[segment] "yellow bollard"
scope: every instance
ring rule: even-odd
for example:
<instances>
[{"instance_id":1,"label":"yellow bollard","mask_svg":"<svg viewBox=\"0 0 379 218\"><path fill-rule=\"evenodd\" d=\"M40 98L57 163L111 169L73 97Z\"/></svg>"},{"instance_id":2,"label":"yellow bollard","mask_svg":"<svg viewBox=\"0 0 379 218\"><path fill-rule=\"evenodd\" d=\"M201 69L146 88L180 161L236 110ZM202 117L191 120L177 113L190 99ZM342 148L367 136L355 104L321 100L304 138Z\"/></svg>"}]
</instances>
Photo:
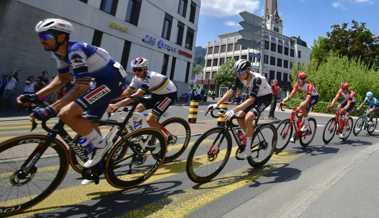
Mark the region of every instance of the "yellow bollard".
<instances>
[{"instance_id":1,"label":"yellow bollard","mask_svg":"<svg viewBox=\"0 0 379 218\"><path fill-rule=\"evenodd\" d=\"M225 124L225 115L224 117L226 110L227 112L227 105L225 104L221 104L219 107L220 111L219 116L217 120L217 125L222 126L226 125Z\"/></svg>"},{"instance_id":2,"label":"yellow bollard","mask_svg":"<svg viewBox=\"0 0 379 218\"><path fill-rule=\"evenodd\" d=\"M199 102L194 100L191 100L189 108L188 121L190 123L196 123L197 119L197 115L198 111Z\"/></svg>"}]
</instances>

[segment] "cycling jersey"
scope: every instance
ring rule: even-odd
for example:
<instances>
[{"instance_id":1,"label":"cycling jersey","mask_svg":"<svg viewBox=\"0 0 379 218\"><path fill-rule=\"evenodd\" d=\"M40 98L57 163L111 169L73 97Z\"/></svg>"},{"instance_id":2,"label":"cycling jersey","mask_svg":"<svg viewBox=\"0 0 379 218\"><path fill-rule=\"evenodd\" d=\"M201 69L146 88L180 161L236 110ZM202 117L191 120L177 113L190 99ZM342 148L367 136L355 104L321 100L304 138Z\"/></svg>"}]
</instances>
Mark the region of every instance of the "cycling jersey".
<instances>
[{"instance_id":1,"label":"cycling jersey","mask_svg":"<svg viewBox=\"0 0 379 218\"><path fill-rule=\"evenodd\" d=\"M303 86L299 86L301 85L297 82L296 82L293 88L292 93L295 93L300 90L301 91L302 91L304 96L305 98L308 94L309 95L313 97L313 96L317 96L319 95L316 88L313 84L309 82L305 82Z\"/></svg>"},{"instance_id":2,"label":"cycling jersey","mask_svg":"<svg viewBox=\"0 0 379 218\"><path fill-rule=\"evenodd\" d=\"M377 99L374 97L371 98L371 100L367 97L365 97L364 102L364 103L368 105L369 108L372 108L379 107L379 103Z\"/></svg>"},{"instance_id":3,"label":"cycling jersey","mask_svg":"<svg viewBox=\"0 0 379 218\"><path fill-rule=\"evenodd\" d=\"M338 98L341 96L344 98L344 101L352 101L354 103L356 102L356 98L354 92L352 91L344 91L341 89L340 88L337 94Z\"/></svg>"},{"instance_id":4,"label":"cycling jersey","mask_svg":"<svg viewBox=\"0 0 379 218\"><path fill-rule=\"evenodd\" d=\"M176 93L177 89L174 83L164 75L152 71L148 71L145 78L143 79L140 78L136 76L133 78L129 86L130 87L137 89L141 89L148 93L159 95L164 95L172 93Z\"/></svg>"},{"instance_id":5,"label":"cycling jersey","mask_svg":"<svg viewBox=\"0 0 379 218\"><path fill-rule=\"evenodd\" d=\"M252 72L249 73L253 76L252 77L250 81L244 80L241 82L238 77L234 80L232 88L233 91L236 91L239 85L243 85L248 88L250 93L249 95L253 97L261 97L263 96L272 94L272 90L271 87L267 81L265 77L258 73Z\"/></svg>"}]
</instances>

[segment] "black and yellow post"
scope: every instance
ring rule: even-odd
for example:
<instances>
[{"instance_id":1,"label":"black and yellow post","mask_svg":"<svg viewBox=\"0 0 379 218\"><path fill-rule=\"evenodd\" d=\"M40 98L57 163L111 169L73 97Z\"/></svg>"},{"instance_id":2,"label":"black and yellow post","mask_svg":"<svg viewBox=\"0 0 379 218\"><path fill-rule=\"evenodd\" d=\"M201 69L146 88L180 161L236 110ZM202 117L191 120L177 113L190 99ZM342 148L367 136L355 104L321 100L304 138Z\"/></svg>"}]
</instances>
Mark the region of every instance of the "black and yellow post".
<instances>
[{"instance_id":1,"label":"black and yellow post","mask_svg":"<svg viewBox=\"0 0 379 218\"><path fill-rule=\"evenodd\" d=\"M219 108L220 110L219 116L217 120L217 125L222 126L226 125L225 124L225 114L227 110L227 105L225 104L220 104Z\"/></svg>"},{"instance_id":2,"label":"black and yellow post","mask_svg":"<svg viewBox=\"0 0 379 218\"><path fill-rule=\"evenodd\" d=\"M197 119L197 115L198 111L199 102L195 100L191 100L189 108L188 121L190 123L196 123Z\"/></svg>"}]
</instances>

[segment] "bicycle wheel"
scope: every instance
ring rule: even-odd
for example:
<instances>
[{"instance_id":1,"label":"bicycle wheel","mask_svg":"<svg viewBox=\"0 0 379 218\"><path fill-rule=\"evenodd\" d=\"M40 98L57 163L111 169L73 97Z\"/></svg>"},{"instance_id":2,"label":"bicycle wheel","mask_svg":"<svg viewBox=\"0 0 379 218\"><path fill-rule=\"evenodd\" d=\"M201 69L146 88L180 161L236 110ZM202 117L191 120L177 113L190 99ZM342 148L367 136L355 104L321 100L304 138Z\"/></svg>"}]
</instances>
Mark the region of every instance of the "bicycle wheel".
<instances>
[{"instance_id":1,"label":"bicycle wheel","mask_svg":"<svg viewBox=\"0 0 379 218\"><path fill-rule=\"evenodd\" d=\"M327 144L332 140L335 135L337 127L337 125L336 118L334 117L330 119L325 126L324 130L323 131L323 141L326 145Z\"/></svg>"},{"instance_id":2,"label":"bicycle wheel","mask_svg":"<svg viewBox=\"0 0 379 218\"><path fill-rule=\"evenodd\" d=\"M269 124L264 125L260 126L255 130L252 140L250 144L252 154L247 159L249 164L253 167L258 168L263 166L268 162L272 155L277 141L277 134L276 130L274 126Z\"/></svg>"},{"instance_id":3,"label":"bicycle wheel","mask_svg":"<svg viewBox=\"0 0 379 218\"><path fill-rule=\"evenodd\" d=\"M123 189L135 186L147 180L158 168L162 164L164 160L166 149L165 140L160 131L154 128L141 128L125 136L124 139L117 142L106 156L105 161L105 178L113 187ZM120 159L120 150L126 151L123 157ZM154 138L154 144L150 144L151 138Z\"/></svg>"},{"instance_id":4,"label":"bicycle wheel","mask_svg":"<svg viewBox=\"0 0 379 218\"><path fill-rule=\"evenodd\" d=\"M313 140L317 130L317 124L315 119L313 118L308 118L308 124L309 122L308 130L302 134L302 137L300 137L300 144L304 147L308 146L312 141Z\"/></svg>"},{"instance_id":5,"label":"bicycle wheel","mask_svg":"<svg viewBox=\"0 0 379 218\"><path fill-rule=\"evenodd\" d=\"M289 143L290 141L290 139L293 134L293 127L291 124L289 119L285 119L280 122L277 128L277 132L278 138L277 143L275 147L275 153L277 154L284 150Z\"/></svg>"},{"instance_id":6,"label":"bicycle wheel","mask_svg":"<svg viewBox=\"0 0 379 218\"><path fill-rule=\"evenodd\" d=\"M162 122L162 128L164 128L169 134L169 136L167 145L167 149L165 160L166 162L170 162L178 158L184 152L188 145L190 141L191 137L191 130L189 125L186 120L183 119L178 117L172 117Z\"/></svg>"},{"instance_id":7,"label":"bicycle wheel","mask_svg":"<svg viewBox=\"0 0 379 218\"><path fill-rule=\"evenodd\" d=\"M350 135L353 129L353 119L350 117L349 117L342 131L342 135L341 139L342 141L346 141Z\"/></svg>"},{"instance_id":8,"label":"bicycle wheel","mask_svg":"<svg viewBox=\"0 0 379 218\"><path fill-rule=\"evenodd\" d=\"M371 124L368 124L367 131L369 135L373 135L376 129L378 123L378 119L375 117L376 118L372 118Z\"/></svg>"},{"instance_id":9,"label":"bicycle wheel","mask_svg":"<svg viewBox=\"0 0 379 218\"><path fill-rule=\"evenodd\" d=\"M232 149L232 139L230 134L226 128L222 127L217 127L207 131L197 139L189 153L188 158L187 156L186 171L188 176L193 182L198 183L204 183L208 182L219 174L226 164L229 159Z\"/></svg>"},{"instance_id":10,"label":"bicycle wheel","mask_svg":"<svg viewBox=\"0 0 379 218\"><path fill-rule=\"evenodd\" d=\"M353 130L353 134L356 136L361 132L365 123L364 119L362 118L364 117L359 117L355 123L354 126Z\"/></svg>"},{"instance_id":11,"label":"bicycle wheel","mask_svg":"<svg viewBox=\"0 0 379 218\"><path fill-rule=\"evenodd\" d=\"M27 135L25 136L16 137L0 143L0 217L7 216L15 214L35 205L43 200L47 197L57 188L64 178L68 170L67 151L64 144L57 139L53 139L50 145L46 149L45 144L50 139L45 135ZM34 165L29 165L33 162L28 162L27 166L22 167L26 161L38 158L37 155L41 155ZM38 152L43 152L42 154Z\"/></svg>"}]
</instances>

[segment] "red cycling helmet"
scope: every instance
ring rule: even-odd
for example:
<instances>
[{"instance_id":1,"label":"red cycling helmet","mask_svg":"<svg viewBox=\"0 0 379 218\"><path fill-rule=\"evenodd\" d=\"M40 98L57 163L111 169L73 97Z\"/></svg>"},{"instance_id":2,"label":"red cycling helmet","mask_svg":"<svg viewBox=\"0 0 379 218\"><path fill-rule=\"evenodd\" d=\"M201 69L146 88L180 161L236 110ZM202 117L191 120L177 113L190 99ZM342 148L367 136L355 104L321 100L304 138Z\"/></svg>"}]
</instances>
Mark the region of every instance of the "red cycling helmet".
<instances>
[{"instance_id":1,"label":"red cycling helmet","mask_svg":"<svg viewBox=\"0 0 379 218\"><path fill-rule=\"evenodd\" d=\"M305 72L301 71L297 73L297 78L303 80L307 78L307 76Z\"/></svg>"},{"instance_id":2,"label":"red cycling helmet","mask_svg":"<svg viewBox=\"0 0 379 218\"><path fill-rule=\"evenodd\" d=\"M349 89L349 83L347 82L343 82L341 85L341 89L344 90L344 91Z\"/></svg>"}]
</instances>

